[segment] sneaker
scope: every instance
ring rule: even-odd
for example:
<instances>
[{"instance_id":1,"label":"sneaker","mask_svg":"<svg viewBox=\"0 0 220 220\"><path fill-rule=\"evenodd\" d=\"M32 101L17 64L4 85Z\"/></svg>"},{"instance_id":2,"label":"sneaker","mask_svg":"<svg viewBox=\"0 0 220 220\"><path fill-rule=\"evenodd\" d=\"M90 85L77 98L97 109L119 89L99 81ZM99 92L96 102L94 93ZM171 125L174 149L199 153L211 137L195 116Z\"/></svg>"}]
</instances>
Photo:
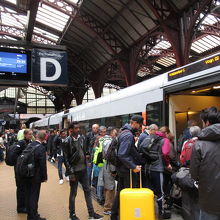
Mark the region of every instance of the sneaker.
<instances>
[{"instance_id":1,"label":"sneaker","mask_svg":"<svg viewBox=\"0 0 220 220\"><path fill-rule=\"evenodd\" d=\"M111 215L111 211L104 211L103 214L106 215Z\"/></svg>"},{"instance_id":2,"label":"sneaker","mask_svg":"<svg viewBox=\"0 0 220 220\"><path fill-rule=\"evenodd\" d=\"M53 156L50 161L53 163L55 163L55 158Z\"/></svg>"},{"instance_id":3,"label":"sneaker","mask_svg":"<svg viewBox=\"0 0 220 220\"><path fill-rule=\"evenodd\" d=\"M60 185L64 183L64 180L62 179L60 179L59 182Z\"/></svg>"},{"instance_id":4,"label":"sneaker","mask_svg":"<svg viewBox=\"0 0 220 220\"><path fill-rule=\"evenodd\" d=\"M70 182L69 181L69 176L67 176L65 177L66 181Z\"/></svg>"},{"instance_id":5,"label":"sneaker","mask_svg":"<svg viewBox=\"0 0 220 220\"><path fill-rule=\"evenodd\" d=\"M89 216L89 220L102 220L103 218L104 217L96 213L95 213L91 216Z\"/></svg>"}]
</instances>

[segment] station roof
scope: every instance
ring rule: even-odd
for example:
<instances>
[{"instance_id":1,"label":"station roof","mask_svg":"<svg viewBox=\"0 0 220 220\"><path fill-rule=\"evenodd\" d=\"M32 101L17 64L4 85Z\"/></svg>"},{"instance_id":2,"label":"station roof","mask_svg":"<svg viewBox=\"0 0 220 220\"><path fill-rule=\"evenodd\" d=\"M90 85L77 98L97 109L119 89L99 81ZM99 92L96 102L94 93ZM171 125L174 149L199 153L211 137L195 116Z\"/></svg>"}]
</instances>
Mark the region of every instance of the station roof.
<instances>
[{"instance_id":1,"label":"station roof","mask_svg":"<svg viewBox=\"0 0 220 220\"><path fill-rule=\"evenodd\" d=\"M194 60L219 50L220 42L219 28L220 10L216 7L220 5L218 0L208 0L204 1L188 0L111 0L38 0L34 1L28 0L2 0L0 4L0 39L1 45L7 45L8 42L15 41L24 41L49 45L66 45L69 59L70 86L77 87L88 85L90 76L105 66L105 82L123 87L126 87L125 78L117 62L118 58L122 60L126 58L125 53L132 49L139 50L138 57L137 81L140 81L176 67L176 61L171 44L163 30L164 23L174 14L183 18L194 19L193 15L198 11L195 5L201 4L202 8L202 2L206 2L207 5L197 18L193 32L193 41L191 45L189 57ZM52 90L59 90L56 88L48 88ZM171 31L175 29L175 27L170 27ZM190 10L192 17L188 15ZM66 89L58 88L63 91Z\"/></svg>"}]
</instances>

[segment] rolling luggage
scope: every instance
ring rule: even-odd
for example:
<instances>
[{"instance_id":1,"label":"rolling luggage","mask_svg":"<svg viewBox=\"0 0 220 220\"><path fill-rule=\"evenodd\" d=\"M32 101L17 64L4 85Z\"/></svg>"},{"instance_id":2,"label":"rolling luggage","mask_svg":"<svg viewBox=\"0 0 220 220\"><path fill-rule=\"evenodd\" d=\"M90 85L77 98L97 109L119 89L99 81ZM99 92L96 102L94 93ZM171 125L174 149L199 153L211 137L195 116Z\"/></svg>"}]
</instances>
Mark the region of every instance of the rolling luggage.
<instances>
[{"instance_id":1,"label":"rolling luggage","mask_svg":"<svg viewBox=\"0 0 220 220\"><path fill-rule=\"evenodd\" d=\"M130 184L131 188L123 189L120 193L120 220L155 220L154 198L154 194L151 190L146 188L142 188L142 184L141 173L140 171L140 188L132 188L132 170L130 170Z\"/></svg>"}]
</instances>

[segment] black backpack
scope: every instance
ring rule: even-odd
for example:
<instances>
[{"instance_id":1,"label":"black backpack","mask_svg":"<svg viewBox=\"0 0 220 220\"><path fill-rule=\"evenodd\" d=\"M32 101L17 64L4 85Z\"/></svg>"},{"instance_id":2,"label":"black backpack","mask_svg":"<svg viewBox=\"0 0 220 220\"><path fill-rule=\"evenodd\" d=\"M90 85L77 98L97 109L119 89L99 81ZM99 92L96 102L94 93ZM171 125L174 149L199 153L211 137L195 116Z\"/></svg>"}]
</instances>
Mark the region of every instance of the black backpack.
<instances>
[{"instance_id":1,"label":"black backpack","mask_svg":"<svg viewBox=\"0 0 220 220\"><path fill-rule=\"evenodd\" d=\"M120 166L121 163L119 159L118 158L118 154L119 144L118 140L120 135L123 133L130 132L127 128L126 130L124 130L120 133L118 137L113 138L108 148L107 152L105 156L105 158L107 161L107 163L109 163L117 167Z\"/></svg>"},{"instance_id":2,"label":"black backpack","mask_svg":"<svg viewBox=\"0 0 220 220\"><path fill-rule=\"evenodd\" d=\"M107 163L109 163L115 166L118 166L119 164L119 160L117 154L119 145L117 136L116 138L113 138L108 148L107 152L105 156L105 158L107 161Z\"/></svg>"},{"instance_id":3,"label":"black backpack","mask_svg":"<svg viewBox=\"0 0 220 220\"><path fill-rule=\"evenodd\" d=\"M154 135L153 137L149 136L144 139L140 146L140 152L147 161L149 163L153 162L159 159L159 154L160 146L159 142L164 138L159 136Z\"/></svg>"},{"instance_id":4,"label":"black backpack","mask_svg":"<svg viewBox=\"0 0 220 220\"><path fill-rule=\"evenodd\" d=\"M41 144L35 145L34 146L31 142L23 151L19 157L17 158L16 169L16 173L21 177L27 178L32 177L34 176L35 172L35 158L34 153L35 149Z\"/></svg>"},{"instance_id":5,"label":"black backpack","mask_svg":"<svg viewBox=\"0 0 220 220\"><path fill-rule=\"evenodd\" d=\"M18 156L22 153L22 149L23 150L19 144L16 143L10 146L6 147L6 154L5 161L7 165L11 166L15 166L17 161Z\"/></svg>"}]
</instances>

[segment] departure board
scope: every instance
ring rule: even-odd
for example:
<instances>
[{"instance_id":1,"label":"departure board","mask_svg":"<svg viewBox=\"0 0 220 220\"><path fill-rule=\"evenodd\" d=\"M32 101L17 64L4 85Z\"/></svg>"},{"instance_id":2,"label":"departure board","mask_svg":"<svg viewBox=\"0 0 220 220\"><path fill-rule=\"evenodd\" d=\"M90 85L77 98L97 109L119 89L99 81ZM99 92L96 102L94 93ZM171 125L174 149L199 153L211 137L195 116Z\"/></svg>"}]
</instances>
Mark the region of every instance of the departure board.
<instances>
[{"instance_id":1,"label":"departure board","mask_svg":"<svg viewBox=\"0 0 220 220\"><path fill-rule=\"evenodd\" d=\"M12 83L13 85L13 80L20 81L30 81L31 79L31 55L30 51L25 50L21 49L1 48L0 49L0 82L4 83L4 80L11 81L12 79Z\"/></svg>"},{"instance_id":2,"label":"departure board","mask_svg":"<svg viewBox=\"0 0 220 220\"><path fill-rule=\"evenodd\" d=\"M4 72L21 73L27 73L27 55L25 54L14 53L4 52L0 52L0 72Z\"/></svg>"},{"instance_id":3,"label":"departure board","mask_svg":"<svg viewBox=\"0 0 220 220\"><path fill-rule=\"evenodd\" d=\"M219 66L220 64L220 55L213 55L213 56L195 63L193 63L190 65L180 68L177 69L173 71L168 73L168 81L174 80L195 73L208 69L212 67Z\"/></svg>"}]
</instances>

